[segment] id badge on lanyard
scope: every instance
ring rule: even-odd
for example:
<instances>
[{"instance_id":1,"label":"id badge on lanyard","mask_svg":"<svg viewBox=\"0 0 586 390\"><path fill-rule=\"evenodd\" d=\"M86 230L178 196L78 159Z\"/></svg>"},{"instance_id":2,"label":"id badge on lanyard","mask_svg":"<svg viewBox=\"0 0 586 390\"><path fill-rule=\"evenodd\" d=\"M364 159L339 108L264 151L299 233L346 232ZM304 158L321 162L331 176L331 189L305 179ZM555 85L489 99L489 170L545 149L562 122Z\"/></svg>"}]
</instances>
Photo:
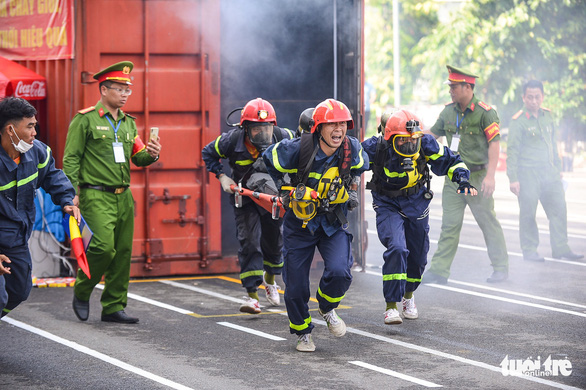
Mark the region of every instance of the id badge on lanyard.
<instances>
[{"instance_id":1,"label":"id badge on lanyard","mask_svg":"<svg viewBox=\"0 0 586 390\"><path fill-rule=\"evenodd\" d=\"M118 142L118 139L117 132L120 126L121 120L117 123L116 127L115 128L113 124L109 117L105 116L111 125L113 129L114 129L116 142L112 143L115 161L117 163L123 163L125 162L125 158L123 144L124 143Z\"/></svg>"},{"instance_id":2,"label":"id badge on lanyard","mask_svg":"<svg viewBox=\"0 0 586 390\"><path fill-rule=\"evenodd\" d=\"M466 114L464 112L460 121L459 115L457 115L456 120L456 132L452 137L450 145L450 149L454 152L458 152L458 149L460 141L460 135L459 133L461 125Z\"/></svg>"}]
</instances>

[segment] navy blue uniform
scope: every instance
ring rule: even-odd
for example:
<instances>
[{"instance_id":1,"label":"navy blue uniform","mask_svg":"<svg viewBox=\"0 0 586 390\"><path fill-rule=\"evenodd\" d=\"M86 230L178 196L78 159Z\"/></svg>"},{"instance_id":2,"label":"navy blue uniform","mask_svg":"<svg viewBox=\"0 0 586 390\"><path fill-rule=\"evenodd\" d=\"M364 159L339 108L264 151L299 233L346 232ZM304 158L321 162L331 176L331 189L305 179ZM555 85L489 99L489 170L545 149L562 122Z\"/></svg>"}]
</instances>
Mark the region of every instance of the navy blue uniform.
<instances>
[{"instance_id":1,"label":"navy blue uniform","mask_svg":"<svg viewBox=\"0 0 586 390\"><path fill-rule=\"evenodd\" d=\"M433 173L439 176L447 175L452 181L458 183L469 178L469 172L459 155L455 155L448 147L442 146L430 135L423 135L420 152L412 158L415 170L406 173L401 165L404 158L393 151L392 146L385 151L383 179L378 181L379 185L372 192L378 236L382 244L387 248L383 255L384 260L383 271L383 292L386 302L400 302L405 292L411 292L416 290L421 281L421 276L427 262L427 255L429 248L429 200L424 197L427 190L424 184L423 167L416 166L418 161L429 165ZM371 160L371 169L375 169L374 162L377 143L380 137L374 136L361 144ZM400 189L403 193L399 194Z\"/></svg>"},{"instance_id":2,"label":"navy blue uniform","mask_svg":"<svg viewBox=\"0 0 586 390\"><path fill-rule=\"evenodd\" d=\"M257 291L258 286L262 283L263 269L269 273L275 275L281 274L282 266L282 219L273 220L271 214L247 197L242 197L242 208L234 208L235 219L237 230L237 235L240 245L238 256L241 271L240 278L243 286L249 293ZM220 159L228 159L232 172L231 178L237 183L242 182L243 187L246 187L246 179L257 170L252 166L260 156L253 157L245 145L245 129L237 128L219 136L203 148L202 154L207 170L218 176L223 173L223 166ZM288 139L293 137L292 132L274 126L273 134L273 141L277 140L276 133L280 131L280 139ZM231 203L234 207L234 195L230 195Z\"/></svg>"},{"instance_id":3,"label":"navy blue uniform","mask_svg":"<svg viewBox=\"0 0 586 390\"><path fill-rule=\"evenodd\" d=\"M317 246L324 261L324 272L320 281L316 296L322 313L335 309L343 298L352 281L351 268L353 261L351 247L352 235L344 229L338 220L329 221L327 214L319 213L309 221L306 227L302 227L303 222L294 215L293 211L289 209L284 215L283 232L284 241L283 254L285 263L283 277L286 287L284 296L290 323L290 332L300 335L311 332L314 326L311 321L308 304L310 293L309 274L312 260ZM298 170L301 138L285 140L268 148L263 155L269 173L276 183L283 183L285 174L295 175ZM329 158L320 148L311 166L308 180L305 184L311 188L317 188L318 183L326 168L338 165L339 154L335 153ZM351 142L351 176L358 176L368 169L368 156L356 138L348 137ZM347 215L347 204L340 204L344 214Z\"/></svg>"},{"instance_id":4,"label":"navy blue uniform","mask_svg":"<svg viewBox=\"0 0 586 390\"><path fill-rule=\"evenodd\" d=\"M28 241L32 232L36 211L34 200L37 188L42 188L51 195L53 202L60 205L62 209L68 205L73 205L75 190L67 178L61 170L55 168L54 159L48 146L35 139L33 148L21 155L19 164L9 157L4 149L0 147L0 253L6 255L12 262L7 264L11 269L11 274L0 275L0 307L3 316L28 298L32 285L32 263L28 246Z\"/></svg>"}]
</instances>

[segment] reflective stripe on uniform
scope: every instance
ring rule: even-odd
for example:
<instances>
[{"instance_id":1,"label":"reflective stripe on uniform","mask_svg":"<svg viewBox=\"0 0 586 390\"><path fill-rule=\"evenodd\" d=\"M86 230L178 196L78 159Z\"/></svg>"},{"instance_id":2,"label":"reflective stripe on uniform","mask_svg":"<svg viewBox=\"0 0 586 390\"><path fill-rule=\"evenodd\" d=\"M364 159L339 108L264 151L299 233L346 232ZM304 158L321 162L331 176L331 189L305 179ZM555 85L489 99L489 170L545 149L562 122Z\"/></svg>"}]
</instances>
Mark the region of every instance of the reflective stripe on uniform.
<instances>
[{"instance_id":1,"label":"reflective stripe on uniform","mask_svg":"<svg viewBox=\"0 0 586 390\"><path fill-rule=\"evenodd\" d=\"M241 280L252 276L262 276L263 272L263 270L253 270L255 271L251 271L243 273L240 274L240 278Z\"/></svg>"},{"instance_id":2,"label":"reflective stripe on uniform","mask_svg":"<svg viewBox=\"0 0 586 390\"><path fill-rule=\"evenodd\" d=\"M220 136L218 136L214 144L215 149L218 155L222 158L226 158L226 156L225 156L220 152L219 147L219 142L222 136L221 134Z\"/></svg>"},{"instance_id":3,"label":"reflective stripe on uniform","mask_svg":"<svg viewBox=\"0 0 586 390\"><path fill-rule=\"evenodd\" d=\"M288 173L297 173L297 168L290 169L286 169L281 166L278 155L277 150L280 145L280 143L278 143L273 147L272 152L272 156L273 164L274 168L278 170L279 172Z\"/></svg>"},{"instance_id":4,"label":"reflective stripe on uniform","mask_svg":"<svg viewBox=\"0 0 586 390\"><path fill-rule=\"evenodd\" d=\"M407 280L407 274L405 273L400 273L398 274L383 274L383 281L400 280Z\"/></svg>"},{"instance_id":5,"label":"reflective stripe on uniform","mask_svg":"<svg viewBox=\"0 0 586 390\"><path fill-rule=\"evenodd\" d=\"M359 161L357 165L351 166L351 169L357 169L361 168L364 164L363 151L363 147L361 146L358 154L359 156Z\"/></svg>"},{"instance_id":6,"label":"reflective stripe on uniform","mask_svg":"<svg viewBox=\"0 0 586 390\"><path fill-rule=\"evenodd\" d=\"M254 161L252 160L237 160L233 162L237 165L243 166L248 165L250 165L254 163Z\"/></svg>"},{"instance_id":7,"label":"reflective stripe on uniform","mask_svg":"<svg viewBox=\"0 0 586 390\"><path fill-rule=\"evenodd\" d=\"M295 330L300 331L308 328L308 327L311 322L311 317L304 319L304 324L300 325L292 324L294 323L290 322L290 328L294 329Z\"/></svg>"},{"instance_id":8,"label":"reflective stripe on uniform","mask_svg":"<svg viewBox=\"0 0 586 390\"><path fill-rule=\"evenodd\" d=\"M282 268L284 264L284 262L282 262L278 264L271 263L265 260L263 260L263 265L264 265L275 268Z\"/></svg>"},{"instance_id":9,"label":"reflective stripe on uniform","mask_svg":"<svg viewBox=\"0 0 586 390\"><path fill-rule=\"evenodd\" d=\"M345 293L343 296L336 298L331 297L325 294L320 290L322 289L318 287L318 294L327 301L333 303L339 302L345 297Z\"/></svg>"},{"instance_id":10,"label":"reflective stripe on uniform","mask_svg":"<svg viewBox=\"0 0 586 390\"><path fill-rule=\"evenodd\" d=\"M468 169L464 162L461 162L449 168L448 172L447 174L450 180L452 180L452 178L454 171L458 168Z\"/></svg>"},{"instance_id":11,"label":"reflective stripe on uniform","mask_svg":"<svg viewBox=\"0 0 586 390\"><path fill-rule=\"evenodd\" d=\"M49 146L47 146L47 156L45 161L44 162L37 165L37 168L40 169L44 168L48 163L50 159L50 156L51 150Z\"/></svg>"}]
</instances>

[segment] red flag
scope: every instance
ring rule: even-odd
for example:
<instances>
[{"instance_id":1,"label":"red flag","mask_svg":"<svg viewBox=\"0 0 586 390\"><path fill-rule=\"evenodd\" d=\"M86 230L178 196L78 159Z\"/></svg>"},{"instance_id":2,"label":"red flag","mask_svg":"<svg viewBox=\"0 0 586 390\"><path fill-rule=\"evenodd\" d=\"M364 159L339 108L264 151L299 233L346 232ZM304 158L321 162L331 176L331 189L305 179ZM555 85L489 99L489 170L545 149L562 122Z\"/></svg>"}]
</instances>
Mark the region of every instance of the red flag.
<instances>
[{"instance_id":1,"label":"red flag","mask_svg":"<svg viewBox=\"0 0 586 390\"><path fill-rule=\"evenodd\" d=\"M75 218L69 215L68 225L64 224L71 241L71 251L75 256L77 260L79 268L85 273L88 278L91 278L90 273L89 267L81 234Z\"/></svg>"}]
</instances>

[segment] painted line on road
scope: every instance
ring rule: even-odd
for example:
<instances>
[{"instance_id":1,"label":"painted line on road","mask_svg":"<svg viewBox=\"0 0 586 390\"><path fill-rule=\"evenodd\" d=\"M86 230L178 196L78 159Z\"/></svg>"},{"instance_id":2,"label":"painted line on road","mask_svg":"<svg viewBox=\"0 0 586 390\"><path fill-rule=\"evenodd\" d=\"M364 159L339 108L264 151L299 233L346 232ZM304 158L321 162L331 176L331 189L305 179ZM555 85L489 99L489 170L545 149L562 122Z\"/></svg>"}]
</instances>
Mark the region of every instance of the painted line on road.
<instances>
[{"instance_id":1,"label":"painted line on road","mask_svg":"<svg viewBox=\"0 0 586 390\"><path fill-rule=\"evenodd\" d=\"M349 363L368 369L382 373L391 376L418 384L427 387L434 388L443 387L443 386L424 380L411 376L404 374L391 370L379 367L360 361L349 361Z\"/></svg>"},{"instance_id":2,"label":"painted line on road","mask_svg":"<svg viewBox=\"0 0 586 390\"><path fill-rule=\"evenodd\" d=\"M568 264L581 266L586 267L586 262L581 262L565 260L550 258L552 257L544 257L547 261L551 262ZM487 248L485 247L476 246L464 244L459 244L458 247L462 248L487 252ZM508 251L507 254L510 256L514 256L523 257L522 253L512 252ZM374 235L378 237L377 230L368 229L366 233ZM438 244L438 240L430 239L430 243Z\"/></svg>"},{"instance_id":3,"label":"painted line on road","mask_svg":"<svg viewBox=\"0 0 586 390\"><path fill-rule=\"evenodd\" d=\"M128 293L128 298L134 299L148 304L183 314L191 315L195 314L194 312L177 307L154 300L138 295L132 293ZM104 290L104 285L99 284L95 287Z\"/></svg>"},{"instance_id":4,"label":"painted line on road","mask_svg":"<svg viewBox=\"0 0 586 390\"><path fill-rule=\"evenodd\" d=\"M144 370L94 350L72 341L65 339L43 330L14 319L5 317L1 319L12 325L55 342L83 353L125 370L172 388L180 390L193 390L193 389Z\"/></svg>"},{"instance_id":5,"label":"painted line on road","mask_svg":"<svg viewBox=\"0 0 586 390\"><path fill-rule=\"evenodd\" d=\"M226 322L218 322L216 323L230 328L232 328L238 330L255 335L276 341L282 341L286 340L286 339L263 332L255 330L254 329L241 326L232 323Z\"/></svg>"},{"instance_id":6,"label":"painted line on road","mask_svg":"<svg viewBox=\"0 0 586 390\"><path fill-rule=\"evenodd\" d=\"M582 313L574 311L538 304L497 296L463 289L454 287L430 283L431 284L423 284L426 286L443 289L451 291L480 297L490 299L521 305L543 309L551 311L560 312L565 314L569 314L586 318L586 313ZM515 294L538 300L548 300L557 303L561 303L560 301L552 300L537 296L512 292L507 290L502 290L494 289L495 291L499 291L505 293ZM469 283L454 281L455 283L459 283L473 287L485 287L483 286ZM380 276L382 277L381 273L365 270L364 273L372 275ZM584 305L574 304L570 304L570 305L582 308ZM450 279L450 283L454 280Z\"/></svg>"},{"instance_id":7,"label":"painted line on road","mask_svg":"<svg viewBox=\"0 0 586 390\"><path fill-rule=\"evenodd\" d=\"M164 280L159 280L160 283L166 284L171 286L185 289L203 294L217 298L237 303L244 303L245 301L244 299L240 299L236 298L223 294L189 285L172 281Z\"/></svg>"}]
</instances>

